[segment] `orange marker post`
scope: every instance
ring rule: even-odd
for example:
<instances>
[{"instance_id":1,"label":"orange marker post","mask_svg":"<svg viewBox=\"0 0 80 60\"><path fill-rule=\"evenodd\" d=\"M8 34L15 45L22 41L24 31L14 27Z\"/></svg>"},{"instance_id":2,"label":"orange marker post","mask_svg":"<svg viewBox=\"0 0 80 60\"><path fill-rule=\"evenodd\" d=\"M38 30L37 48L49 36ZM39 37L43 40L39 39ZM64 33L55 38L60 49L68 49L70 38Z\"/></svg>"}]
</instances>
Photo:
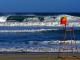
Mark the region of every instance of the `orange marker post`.
<instances>
[{"instance_id":1,"label":"orange marker post","mask_svg":"<svg viewBox=\"0 0 80 60\"><path fill-rule=\"evenodd\" d=\"M66 40L66 28L67 22L67 18L68 17L65 16L61 17L60 22L60 24L61 24L65 26L64 30L65 34L64 40Z\"/></svg>"}]
</instances>

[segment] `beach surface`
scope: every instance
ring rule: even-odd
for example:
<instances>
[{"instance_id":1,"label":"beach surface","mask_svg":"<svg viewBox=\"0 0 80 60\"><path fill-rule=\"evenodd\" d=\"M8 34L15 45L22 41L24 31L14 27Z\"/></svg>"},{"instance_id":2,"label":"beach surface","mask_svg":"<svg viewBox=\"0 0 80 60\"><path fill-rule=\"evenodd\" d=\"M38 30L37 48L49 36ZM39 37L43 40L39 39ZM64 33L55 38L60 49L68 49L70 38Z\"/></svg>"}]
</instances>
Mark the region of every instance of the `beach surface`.
<instances>
[{"instance_id":1,"label":"beach surface","mask_svg":"<svg viewBox=\"0 0 80 60\"><path fill-rule=\"evenodd\" d=\"M80 60L80 53L2 53L4 54L0 54L0 60Z\"/></svg>"}]
</instances>

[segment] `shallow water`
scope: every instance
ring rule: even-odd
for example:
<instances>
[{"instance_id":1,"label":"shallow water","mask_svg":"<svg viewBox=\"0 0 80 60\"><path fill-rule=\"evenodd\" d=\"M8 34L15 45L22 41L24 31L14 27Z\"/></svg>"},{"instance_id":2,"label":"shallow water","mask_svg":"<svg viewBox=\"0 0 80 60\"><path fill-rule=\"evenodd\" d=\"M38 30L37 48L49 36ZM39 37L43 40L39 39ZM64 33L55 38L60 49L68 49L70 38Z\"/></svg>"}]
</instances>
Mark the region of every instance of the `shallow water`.
<instances>
[{"instance_id":1,"label":"shallow water","mask_svg":"<svg viewBox=\"0 0 80 60\"><path fill-rule=\"evenodd\" d=\"M57 44L53 42L52 44L47 43L51 41L63 40L64 38L64 31L62 30L57 30L55 31L47 31L43 32L45 31L39 32L13 32L15 33L11 32L12 33L8 32L4 33L5 32L0 33L0 51L13 51L17 49L20 50L28 49L29 47L29 49L34 48L34 49L39 48L58 48L59 44L58 46ZM73 32L69 31L67 31L66 34L66 40L73 40L74 39L73 34ZM79 42L80 38L80 31L79 30L75 30L74 32L75 38L75 40L78 40ZM80 44L75 45L79 48L80 48ZM72 45L68 45L68 47L72 48L70 46Z\"/></svg>"}]
</instances>

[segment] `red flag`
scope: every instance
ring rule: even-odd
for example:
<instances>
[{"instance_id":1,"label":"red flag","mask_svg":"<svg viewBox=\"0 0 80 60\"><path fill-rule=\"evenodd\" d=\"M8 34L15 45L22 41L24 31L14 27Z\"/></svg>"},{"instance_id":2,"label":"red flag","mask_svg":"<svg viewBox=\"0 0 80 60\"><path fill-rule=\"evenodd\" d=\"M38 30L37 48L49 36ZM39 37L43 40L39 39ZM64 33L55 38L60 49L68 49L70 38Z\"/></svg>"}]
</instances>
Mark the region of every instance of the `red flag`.
<instances>
[{"instance_id":1,"label":"red flag","mask_svg":"<svg viewBox=\"0 0 80 60\"><path fill-rule=\"evenodd\" d=\"M60 22L60 24L62 24L66 25L67 23L67 17L65 16L63 17L61 17Z\"/></svg>"}]
</instances>

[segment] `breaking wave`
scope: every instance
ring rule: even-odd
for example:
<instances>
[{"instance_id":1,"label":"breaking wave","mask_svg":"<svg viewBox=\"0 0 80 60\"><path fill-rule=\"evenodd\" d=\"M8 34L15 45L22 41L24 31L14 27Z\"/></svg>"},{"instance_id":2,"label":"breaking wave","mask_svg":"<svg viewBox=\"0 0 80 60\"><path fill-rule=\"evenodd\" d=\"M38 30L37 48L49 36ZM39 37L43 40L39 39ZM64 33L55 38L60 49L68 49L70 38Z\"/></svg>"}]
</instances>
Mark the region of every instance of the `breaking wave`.
<instances>
[{"instance_id":1,"label":"breaking wave","mask_svg":"<svg viewBox=\"0 0 80 60\"><path fill-rule=\"evenodd\" d=\"M58 48L60 41L58 43L58 39L57 41L28 41L27 43L23 42L1 42L0 45L0 52L5 52L3 51L8 52L58 52ZM76 45L80 51L80 41L77 40L76 42L77 44ZM70 40L64 42L67 42L65 43L71 44L71 41L72 41L73 45L74 43L74 40ZM72 46L72 45L68 45L68 48L71 48ZM63 42L62 40L61 42Z\"/></svg>"},{"instance_id":2,"label":"breaking wave","mask_svg":"<svg viewBox=\"0 0 80 60\"><path fill-rule=\"evenodd\" d=\"M56 29L40 29L38 30L0 30L0 32L39 32L48 31L52 31Z\"/></svg>"}]
</instances>

